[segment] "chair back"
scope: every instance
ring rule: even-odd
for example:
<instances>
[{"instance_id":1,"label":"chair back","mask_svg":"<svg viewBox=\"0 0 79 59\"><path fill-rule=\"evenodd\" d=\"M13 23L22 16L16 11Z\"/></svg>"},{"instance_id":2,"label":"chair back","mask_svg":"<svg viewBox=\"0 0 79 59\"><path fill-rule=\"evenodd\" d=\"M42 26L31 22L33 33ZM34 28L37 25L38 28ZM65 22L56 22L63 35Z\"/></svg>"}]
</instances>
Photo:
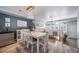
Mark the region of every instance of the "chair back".
<instances>
[{"instance_id":1,"label":"chair back","mask_svg":"<svg viewBox=\"0 0 79 59\"><path fill-rule=\"evenodd\" d=\"M22 30L17 30L17 42L21 42L23 37L22 36Z\"/></svg>"},{"instance_id":2,"label":"chair back","mask_svg":"<svg viewBox=\"0 0 79 59\"><path fill-rule=\"evenodd\" d=\"M23 33L24 41L28 42L32 41L31 35L31 31L28 29L23 29L23 31L24 35Z\"/></svg>"}]
</instances>

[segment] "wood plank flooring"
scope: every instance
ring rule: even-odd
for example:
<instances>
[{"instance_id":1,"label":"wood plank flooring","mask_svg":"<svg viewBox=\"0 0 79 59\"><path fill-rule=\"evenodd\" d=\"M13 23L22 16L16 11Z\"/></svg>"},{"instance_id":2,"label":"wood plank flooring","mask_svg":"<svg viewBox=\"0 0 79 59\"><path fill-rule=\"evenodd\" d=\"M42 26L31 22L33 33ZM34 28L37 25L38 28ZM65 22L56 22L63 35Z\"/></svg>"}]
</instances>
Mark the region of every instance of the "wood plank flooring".
<instances>
[{"instance_id":1,"label":"wood plank flooring","mask_svg":"<svg viewBox=\"0 0 79 59\"><path fill-rule=\"evenodd\" d=\"M75 48L74 48L71 46L64 44L63 43L59 41L49 40L48 45L48 53L79 53L79 49ZM0 49L0 53L28 53L28 52L27 48L25 51L24 48L19 45L20 44L14 43L16 44L12 44L8 46L1 48ZM16 48L19 47L19 49Z\"/></svg>"},{"instance_id":2,"label":"wood plank flooring","mask_svg":"<svg viewBox=\"0 0 79 59\"><path fill-rule=\"evenodd\" d=\"M49 47L48 45L49 49L49 53L78 53L79 51L79 49L75 48L72 47L64 44L61 42L57 41L53 43L51 42L48 43Z\"/></svg>"},{"instance_id":3,"label":"wood plank flooring","mask_svg":"<svg viewBox=\"0 0 79 59\"><path fill-rule=\"evenodd\" d=\"M14 39L7 39L5 40L0 40L0 48L3 47L10 45L16 42Z\"/></svg>"}]
</instances>

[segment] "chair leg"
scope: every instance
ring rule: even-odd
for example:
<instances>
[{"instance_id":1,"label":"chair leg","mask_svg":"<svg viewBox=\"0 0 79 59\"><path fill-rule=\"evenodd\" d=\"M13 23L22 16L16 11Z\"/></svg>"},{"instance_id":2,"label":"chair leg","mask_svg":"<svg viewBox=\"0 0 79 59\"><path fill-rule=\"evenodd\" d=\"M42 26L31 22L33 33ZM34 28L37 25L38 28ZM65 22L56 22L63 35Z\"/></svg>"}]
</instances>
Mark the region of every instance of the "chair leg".
<instances>
[{"instance_id":1,"label":"chair leg","mask_svg":"<svg viewBox=\"0 0 79 59\"><path fill-rule=\"evenodd\" d=\"M26 47L28 48L28 43L26 43Z\"/></svg>"},{"instance_id":2,"label":"chair leg","mask_svg":"<svg viewBox=\"0 0 79 59\"><path fill-rule=\"evenodd\" d=\"M31 46L31 52L33 52L33 43Z\"/></svg>"},{"instance_id":3,"label":"chair leg","mask_svg":"<svg viewBox=\"0 0 79 59\"><path fill-rule=\"evenodd\" d=\"M29 48L29 43L27 42L26 46L27 44L27 48Z\"/></svg>"}]
</instances>

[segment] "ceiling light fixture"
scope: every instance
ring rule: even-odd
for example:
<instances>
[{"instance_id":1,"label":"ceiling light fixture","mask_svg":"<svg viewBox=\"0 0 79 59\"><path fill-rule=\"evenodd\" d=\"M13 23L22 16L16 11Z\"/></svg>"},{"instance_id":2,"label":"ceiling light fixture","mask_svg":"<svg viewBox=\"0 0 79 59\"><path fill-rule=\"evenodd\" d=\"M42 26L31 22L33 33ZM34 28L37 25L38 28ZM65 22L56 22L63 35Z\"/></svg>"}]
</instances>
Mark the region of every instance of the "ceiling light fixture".
<instances>
[{"instance_id":1,"label":"ceiling light fixture","mask_svg":"<svg viewBox=\"0 0 79 59\"><path fill-rule=\"evenodd\" d=\"M30 12L36 7L32 6L29 6L25 9Z\"/></svg>"}]
</instances>

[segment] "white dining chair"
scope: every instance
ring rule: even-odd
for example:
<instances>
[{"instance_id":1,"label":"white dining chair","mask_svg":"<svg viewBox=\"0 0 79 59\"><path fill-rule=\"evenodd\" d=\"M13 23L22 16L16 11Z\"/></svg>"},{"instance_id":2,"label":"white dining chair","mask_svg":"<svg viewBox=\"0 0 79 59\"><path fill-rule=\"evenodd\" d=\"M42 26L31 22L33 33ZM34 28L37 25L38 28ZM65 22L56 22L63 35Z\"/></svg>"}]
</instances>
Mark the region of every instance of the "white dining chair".
<instances>
[{"instance_id":1,"label":"white dining chair","mask_svg":"<svg viewBox=\"0 0 79 59\"><path fill-rule=\"evenodd\" d=\"M23 32L20 28L18 31L17 29L17 44L20 45L16 47L21 51L19 52L23 52L25 49L25 41L23 36ZM20 46L20 47L19 48L19 46Z\"/></svg>"},{"instance_id":2,"label":"white dining chair","mask_svg":"<svg viewBox=\"0 0 79 59\"><path fill-rule=\"evenodd\" d=\"M26 29L22 30L24 31L24 39L26 43L26 46L28 49L31 44L31 52L33 52L33 48L35 43L36 45L36 41L33 41L32 34L31 36L31 31Z\"/></svg>"},{"instance_id":3,"label":"white dining chair","mask_svg":"<svg viewBox=\"0 0 79 59\"><path fill-rule=\"evenodd\" d=\"M48 48L48 34L46 34L46 35L40 38L40 42L39 43L42 47L43 52L46 52Z\"/></svg>"},{"instance_id":4,"label":"white dining chair","mask_svg":"<svg viewBox=\"0 0 79 59\"><path fill-rule=\"evenodd\" d=\"M19 43L23 42L23 35L22 30L17 30L17 42Z\"/></svg>"}]
</instances>

